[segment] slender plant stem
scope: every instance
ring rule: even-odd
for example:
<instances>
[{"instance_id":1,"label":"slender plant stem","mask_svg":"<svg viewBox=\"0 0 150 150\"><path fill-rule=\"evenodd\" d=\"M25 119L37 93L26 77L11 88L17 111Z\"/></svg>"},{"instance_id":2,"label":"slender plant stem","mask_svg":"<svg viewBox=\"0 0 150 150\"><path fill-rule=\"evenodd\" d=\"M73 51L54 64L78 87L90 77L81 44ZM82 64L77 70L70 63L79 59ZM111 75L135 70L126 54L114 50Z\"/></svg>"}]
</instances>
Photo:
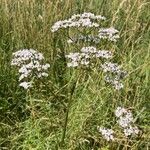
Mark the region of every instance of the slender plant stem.
<instances>
[{"instance_id":1,"label":"slender plant stem","mask_svg":"<svg viewBox=\"0 0 150 150\"><path fill-rule=\"evenodd\" d=\"M64 125L63 132L62 136L61 145L64 145L64 141L66 136L67 125L68 121L69 112L71 104L72 98L70 98L68 103L66 113ZM71 95L71 97L72 97L72 96Z\"/></svg>"},{"instance_id":2,"label":"slender plant stem","mask_svg":"<svg viewBox=\"0 0 150 150\"><path fill-rule=\"evenodd\" d=\"M70 92L70 96L69 97L67 106L66 111L65 119L63 131L62 137L60 145L63 146L65 142L65 140L67 128L68 121L69 113L73 100L72 101L73 94L75 90L77 81L78 79L77 77L77 80L74 82Z\"/></svg>"}]
</instances>

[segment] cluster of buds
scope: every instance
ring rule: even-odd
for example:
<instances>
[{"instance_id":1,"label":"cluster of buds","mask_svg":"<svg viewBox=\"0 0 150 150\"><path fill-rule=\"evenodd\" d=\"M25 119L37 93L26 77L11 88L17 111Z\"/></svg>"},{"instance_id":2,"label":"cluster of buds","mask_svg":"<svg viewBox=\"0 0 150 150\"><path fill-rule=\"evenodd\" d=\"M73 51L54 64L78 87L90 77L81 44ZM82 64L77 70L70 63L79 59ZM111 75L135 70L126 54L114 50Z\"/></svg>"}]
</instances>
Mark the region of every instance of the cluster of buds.
<instances>
[{"instance_id":1,"label":"cluster of buds","mask_svg":"<svg viewBox=\"0 0 150 150\"><path fill-rule=\"evenodd\" d=\"M37 50L29 49L23 49L18 51L14 53L13 52L13 57L11 63L12 66L16 66L20 75L19 80L21 82L20 85L22 87L25 89L32 87L32 78L35 77L40 78L45 77L49 76L48 75L47 71L50 66L48 63L46 64L43 63L44 58L43 54L36 51Z\"/></svg>"}]
</instances>

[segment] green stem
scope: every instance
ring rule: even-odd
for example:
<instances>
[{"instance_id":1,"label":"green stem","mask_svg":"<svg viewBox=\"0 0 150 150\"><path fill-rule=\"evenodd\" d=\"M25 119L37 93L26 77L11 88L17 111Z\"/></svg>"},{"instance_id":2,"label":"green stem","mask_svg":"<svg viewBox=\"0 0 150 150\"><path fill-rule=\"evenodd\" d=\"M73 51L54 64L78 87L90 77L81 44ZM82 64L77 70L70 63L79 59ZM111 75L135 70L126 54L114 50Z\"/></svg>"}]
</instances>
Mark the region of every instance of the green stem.
<instances>
[{"instance_id":1,"label":"green stem","mask_svg":"<svg viewBox=\"0 0 150 150\"><path fill-rule=\"evenodd\" d=\"M71 89L70 96L68 100L67 108L66 109L66 113L64 125L62 137L61 142L61 146L63 146L65 141L66 134L68 121L69 113L71 107L73 94L75 90L76 86L76 85L78 78L77 79L73 84L72 88Z\"/></svg>"},{"instance_id":2,"label":"green stem","mask_svg":"<svg viewBox=\"0 0 150 150\"><path fill-rule=\"evenodd\" d=\"M65 119L64 127L62 136L61 145L64 145L64 141L66 136L67 125L68 121L69 111L71 109L69 109L71 105L71 100L70 98L67 106L67 107Z\"/></svg>"}]
</instances>

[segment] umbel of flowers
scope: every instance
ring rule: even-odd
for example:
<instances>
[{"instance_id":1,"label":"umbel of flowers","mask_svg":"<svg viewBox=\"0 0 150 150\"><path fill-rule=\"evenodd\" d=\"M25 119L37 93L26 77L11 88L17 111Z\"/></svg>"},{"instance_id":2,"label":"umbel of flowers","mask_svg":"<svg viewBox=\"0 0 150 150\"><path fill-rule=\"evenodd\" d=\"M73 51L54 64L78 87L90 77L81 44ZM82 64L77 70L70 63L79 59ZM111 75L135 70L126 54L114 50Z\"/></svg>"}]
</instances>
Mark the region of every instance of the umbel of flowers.
<instances>
[{"instance_id":1,"label":"umbel of flowers","mask_svg":"<svg viewBox=\"0 0 150 150\"><path fill-rule=\"evenodd\" d=\"M99 23L98 25L97 20L105 20L106 18L100 15L97 15L97 16L92 13L85 13L81 14L76 14L72 16L71 17L71 18L64 20L57 21L52 27L51 30L53 32L55 32L62 28L78 27L86 27L90 28L95 27L99 27Z\"/></svg>"},{"instance_id":2,"label":"umbel of flowers","mask_svg":"<svg viewBox=\"0 0 150 150\"><path fill-rule=\"evenodd\" d=\"M114 141L114 134L113 136L114 132L112 129L110 129L102 127L98 127L98 131L101 133L105 140L106 138L107 141L111 141L109 140Z\"/></svg>"},{"instance_id":3,"label":"umbel of flowers","mask_svg":"<svg viewBox=\"0 0 150 150\"><path fill-rule=\"evenodd\" d=\"M139 131L138 127L134 125L134 119L132 114L131 111L121 107L117 107L116 112L115 110L115 114L118 119L117 121L121 128L123 128L123 131L126 137L133 135L135 135L139 133Z\"/></svg>"},{"instance_id":4,"label":"umbel of flowers","mask_svg":"<svg viewBox=\"0 0 150 150\"><path fill-rule=\"evenodd\" d=\"M70 44L72 43L76 44L79 40L86 44L86 42L90 42L93 44L97 44L102 41L105 40L112 42L116 42L118 40L119 36L119 31L112 27L106 28L100 27L100 23L106 19L105 17L100 15L96 15L92 13L84 13L82 14L76 14L70 17L69 19L65 20L57 21L52 27L50 31L55 32L64 28L67 29L76 28L79 30L84 28L90 30L95 29L99 31L96 35L82 34L82 32L79 33L79 36L73 37L67 37L69 38L67 42ZM116 63L109 62L111 58L112 60L113 56L112 51L103 49L97 49L94 45L90 46L89 45L81 48L80 52L71 53L65 56L68 60L67 66L70 68L75 68L83 66L86 67L90 67L93 63L95 59L98 59L103 60L104 63L99 65L102 71L104 72L105 76L104 80L108 83L112 84L115 89L119 90L123 88L123 85L121 81L125 76L126 72L121 69L121 66Z\"/></svg>"},{"instance_id":5,"label":"umbel of flowers","mask_svg":"<svg viewBox=\"0 0 150 150\"><path fill-rule=\"evenodd\" d=\"M33 79L34 77L38 78L47 77L48 75L47 71L50 66L47 62L46 64L42 61L44 61L44 57L42 53L40 53L37 51L33 49L21 49L23 50L18 50L18 51L13 53L13 57L11 63L12 66L16 66L18 68L18 72L20 75L19 80L20 84L19 85L25 89L28 89L32 87Z\"/></svg>"},{"instance_id":6,"label":"umbel of flowers","mask_svg":"<svg viewBox=\"0 0 150 150\"><path fill-rule=\"evenodd\" d=\"M123 132L126 138L129 138L127 137L134 135L132 136L138 135L140 131L139 130L137 126L135 125L133 115L131 111L125 108L121 107L117 107L115 111L115 116L118 118L117 122L119 125L123 130ZM113 141L115 140L114 133L115 135L115 131L114 130L102 127L98 127L98 131L102 134L103 138L107 140L108 141Z\"/></svg>"}]
</instances>

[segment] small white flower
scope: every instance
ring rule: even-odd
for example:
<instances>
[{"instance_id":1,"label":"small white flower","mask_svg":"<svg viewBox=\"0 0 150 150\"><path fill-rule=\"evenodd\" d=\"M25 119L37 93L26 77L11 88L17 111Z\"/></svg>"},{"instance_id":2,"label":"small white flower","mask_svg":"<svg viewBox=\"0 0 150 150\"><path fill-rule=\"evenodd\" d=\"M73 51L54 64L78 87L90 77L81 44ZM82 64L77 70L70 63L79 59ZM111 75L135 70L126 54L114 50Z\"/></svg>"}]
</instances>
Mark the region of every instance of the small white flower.
<instances>
[{"instance_id":1,"label":"small white flower","mask_svg":"<svg viewBox=\"0 0 150 150\"><path fill-rule=\"evenodd\" d=\"M70 44L71 43L72 43L74 42L70 39L66 42Z\"/></svg>"},{"instance_id":2,"label":"small white flower","mask_svg":"<svg viewBox=\"0 0 150 150\"><path fill-rule=\"evenodd\" d=\"M113 137L114 131L111 129L101 128L101 127L98 129L99 131L107 141L111 141L110 140L114 141L114 135Z\"/></svg>"},{"instance_id":3,"label":"small white flower","mask_svg":"<svg viewBox=\"0 0 150 150\"><path fill-rule=\"evenodd\" d=\"M28 71L25 65L24 65L19 69L19 73L23 73L27 74Z\"/></svg>"},{"instance_id":4,"label":"small white flower","mask_svg":"<svg viewBox=\"0 0 150 150\"><path fill-rule=\"evenodd\" d=\"M130 126L126 128L125 127L124 132L125 136L127 137L133 134L134 135L138 134L139 133L139 129L135 126L135 127Z\"/></svg>"},{"instance_id":5,"label":"small white flower","mask_svg":"<svg viewBox=\"0 0 150 150\"><path fill-rule=\"evenodd\" d=\"M117 109L115 111L116 118L117 116L118 118L122 116L128 112L125 108L120 107L117 107Z\"/></svg>"},{"instance_id":6,"label":"small white flower","mask_svg":"<svg viewBox=\"0 0 150 150\"><path fill-rule=\"evenodd\" d=\"M18 85L24 88L25 89L31 88L32 87L32 83L30 82L22 82Z\"/></svg>"},{"instance_id":7,"label":"small white flower","mask_svg":"<svg viewBox=\"0 0 150 150\"><path fill-rule=\"evenodd\" d=\"M118 123L121 127L125 128L129 126L131 122L132 123L133 122L133 118L129 116L126 115L125 117L120 117L118 121Z\"/></svg>"},{"instance_id":8,"label":"small white flower","mask_svg":"<svg viewBox=\"0 0 150 150\"><path fill-rule=\"evenodd\" d=\"M106 17L99 15L98 15L94 17L96 18L94 19L102 20L106 20Z\"/></svg>"},{"instance_id":9,"label":"small white flower","mask_svg":"<svg viewBox=\"0 0 150 150\"><path fill-rule=\"evenodd\" d=\"M45 70L47 70L50 66L50 64L44 64L46 65L42 65L42 69Z\"/></svg>"},{"instance_id":10,"label":"small white flower","mask_svg":"<svg viewBox=\"0 0 150 150\"><path fill-rule=\"evenodd\" d=\"M83 18L90 18L91 16L91 18L95 16L94 14L85 12L86 13L84 13L80 16Z\"/></svg>"},{"instance_id":11,"label":"small white flower","mask_svg":"<svg viewBox=\"0 0 150 150\"><path fill-rule=\"evenodd\" d=\"M120 65L119 67L117 63L106 62L100 66L102 67L104 72L112 72L116 73L120 72Z\"/></svg>"},{"instance_id":12,"label":"small white flower","mask_svg":"<svg viewBox=\"0 0 150 150\"><path fill-rule=\"evenodd\" d=\"M40 74L44 77L48 77L48 73L43 72Z\"/></svg>"},{"instance_id":13,"label":"small white flower","mask_svg":"<svg viewBox=\"0 0 150 150\"><path fill-rule=\"evenodd\" d=\"M132 113L128 110L124 108L120 107L117 107L117 109L115 111L116 118L117 116L119 118L118 121L117 121L120 126L124 128L128 127L132 122L133 124L133 119L134 121Z\"/></svg>"},{"instance_id":14,"label":"small white flower","mask_svg":"<svg viewBox=\"0 0 150 150\"><path fill-rule=\"evenodd\" d=\"M77 67L79 64L77 62L71 61L73 62L67 63L67 67Z\"/></svg>"},{"instance_id":15,"label":"small white flower","mask_svg":"<svg viewBox=\"0 0 150 150\"><path fill-rule=\"evenodd\" d=\"M83 47L81 50L82 53L96 53L96 51L97 51L95 47L91 46L87 47Z\"/></svg>"},{"instance_id":16,"label":"small white flower","mask_svg":"<svg viewBox=\"0 0 150 150\"><path fill-rule=\"evenodd\" d=\"M111 74L112 75L107 75L109 74L105 75L105 81L108 83L112 84L115 89L118 90L122 89L124 86L121 82L121 80L124 76L121 78L120 75L123 71L122 71L118 69L119 70L112 68L111 68L107 66L106 67L104 63L102 66L104 72L107 72L105 73L110 72ZM115 78L114 76L115 73Z\"/></svg>"},{"instance_id":17,"label":"small white flower","mask_svg":"<svg viewBox=\"0 0 150 150\"><path fill-rule=\"evenodd\" d=\"M84 19L80 20L82 23L83 28L85 26L91 26L92 24L91 20L89 19Z\"/></svg>"},{"instance_id":18,"label":"small white flower","mask_svg":"<svg viewBox=\"0 0 150 150\"><path fill-rule=\"evenodd\" d=\"M68 55L66 55L66 58L68 58L73 61L79 61L81 58L80 53L71 53Z\"/></svg>"},{"instance_id":19,"label":"small white flower","mask_svg":"<svg viewBox=\"0 0 150 150\"><path fill-rule=\"evenodd\" d=\"M107 58L112 58L112 53L110 51L104 50L100 50L96 52L96 57L98 58L102 57L103 58L109 59Z\"/></svg>"},{"instance_id":20,"label":"small white flower","mask_svg":"<svg viewBox=\"0 0 150 150\"><path fill-rule=\"evenodd\" d=\"M118 90L119 90L123 88L124 87L123 84L116 80L115 79L112 83L117 91Z\"/></svg>"},{"instance_id":21,"label":"small white flower","mask_svg":"<svg viewBox=\"0 0 150 150\"><path fill-rule=\"evenodd\" d=\"M89 61L85 60L81 60L81 64L87 66L89 63Z\"/></svg>"}]
</instances>

